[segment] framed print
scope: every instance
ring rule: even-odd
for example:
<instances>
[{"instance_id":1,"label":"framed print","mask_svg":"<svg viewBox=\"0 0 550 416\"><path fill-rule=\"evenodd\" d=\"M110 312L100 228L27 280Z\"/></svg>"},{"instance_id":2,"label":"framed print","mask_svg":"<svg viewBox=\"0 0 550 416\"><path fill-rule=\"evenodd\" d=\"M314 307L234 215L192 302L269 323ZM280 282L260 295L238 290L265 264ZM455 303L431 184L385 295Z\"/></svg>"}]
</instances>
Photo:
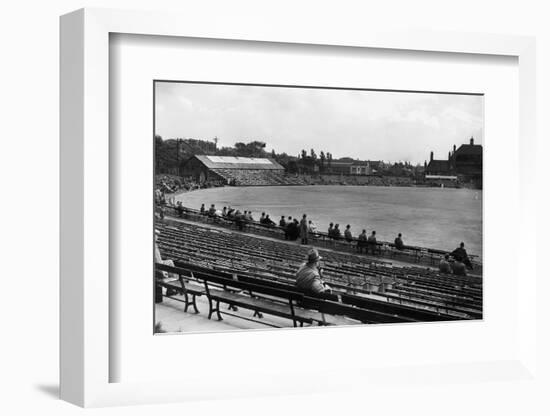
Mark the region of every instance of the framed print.
<instances>
[{"instance_id":1,"label":"framed print","mask_svg":"<svg viewBox=\"0 0 550 416\"><path fill-rule=\"evenodd\" d=\"M306 35L296 27L284 31L274 25L233 27L230 23L206 29L188 16L86 9L61 17L61 241L61 395L67 401L86 406L338 391L371 388L398 378L405 384L466 379L470 382L528 379L534 375L535 309L530 288L536 284L536 270L525 242L535 240L536 218L527 214L533 203L527 170L534 143L534 43L531 38L466 34L384 33L334 34L315 26ZM510 228L525 230L505 262L500 242L510 237ZM235 378L232 384L222 380L222 374Z\"/></svg>"}]
</instances>

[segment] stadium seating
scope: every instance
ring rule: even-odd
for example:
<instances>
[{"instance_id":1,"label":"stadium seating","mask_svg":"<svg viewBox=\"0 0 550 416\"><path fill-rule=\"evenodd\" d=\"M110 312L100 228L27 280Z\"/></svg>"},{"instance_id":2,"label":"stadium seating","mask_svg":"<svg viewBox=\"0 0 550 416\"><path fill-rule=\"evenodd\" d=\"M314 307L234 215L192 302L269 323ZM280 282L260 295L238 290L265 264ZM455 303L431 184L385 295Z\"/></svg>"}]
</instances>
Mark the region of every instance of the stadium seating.
<instances>
[{"instance_id":1,"label":"stadium seating","mask_svg":"<svg viewBox=\"0 0 550 416\"><path fill-rule=\"evenodd\" d=\"M301 185L305 184L304 180L300 177L285 174L284 171L278 170L248 169L211 169L217 174L226 180L228 184L240 186L262 186L285 185Z\"/></svg>"},{"instance_id":2,"label":"stadium seating","mask_svg":"<svg viewBox=\"0 0 550 416\"><path fill-rule=\"evenodd\" d=\"M331 250L320 250L324 263L324 279L338 292L355 295L368 299L373 299L387 303L441 314L451 318L469 319L482 318L482 285L481 278L474 276L443 275L434 270L417 266L398 267L385 264L366 262L364 256ZM158 225L160 232L158 245L164 258L173 259L176 264L191 265L246 276L250 276L284 284L293 284L295 272L305 258L308 247L258 237L184 222L171 222Z\"/></svg>"}]
</instances>

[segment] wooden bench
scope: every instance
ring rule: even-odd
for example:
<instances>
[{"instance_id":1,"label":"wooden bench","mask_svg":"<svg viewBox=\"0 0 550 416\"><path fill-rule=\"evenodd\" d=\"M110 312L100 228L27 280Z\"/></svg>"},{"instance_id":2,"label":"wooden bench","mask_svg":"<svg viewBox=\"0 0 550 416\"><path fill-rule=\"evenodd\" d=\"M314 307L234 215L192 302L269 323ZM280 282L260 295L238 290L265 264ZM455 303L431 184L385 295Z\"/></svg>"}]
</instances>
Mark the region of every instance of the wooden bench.
<instances>
[{"instance_id":1,"label":"wooden bench","mask_svg":"<svg viewBox=\"0 0 550 416\"><path fill-rule=\"evenodd\" d=\"M184 302L185 304L184 312L187 312L189 305L193 307L195 313L200 313L197 307L196 301L196 297L199 297L205 294L204 288L191 281L185 282L185 278L190 279L188 278L194 279L193 275L187 273L183 270L162 264L156 263L155 267L157 271L164 271L170 273L177 274L179 279L169 281L158 280L157 283L161 286L167 289L167 291L174 291L174 292L184 296L184 300L179 299L169 295L165 296L175 300ZM188 298L191 296L191 300Z\"/></svg>"},{"instance_id":2,"label":"wooden bench","mask_svg":"<svg viewBox=\"0 0 550 416\"><path fill-rule=\"evenodd\" d=\"M299 306L309 310L309 312L300 310L301 316L321 324L338 325L350 324L346 319L342 319L341 315L347 316L364 323L385 323L412 322L420 320L406 315L402 312L414 312L414 309L381 301L372 300L364 298L363 304L345 302L352 297L344 297L344 294L339 293L325 294L320 298L309 297L292 284L271 280L263 279L246 274L237 273L231 274L227 272L206 269L198 266L182 264L178 262L178 265L194 272L194 276L200 276L200 272L216 275L223 279L233 280L237 278L240 283L271 288L287 292L296 292L304 297L297 300ZM316 310L320 313L312 313L312 309Z\"/></svg>"}]
</instances>

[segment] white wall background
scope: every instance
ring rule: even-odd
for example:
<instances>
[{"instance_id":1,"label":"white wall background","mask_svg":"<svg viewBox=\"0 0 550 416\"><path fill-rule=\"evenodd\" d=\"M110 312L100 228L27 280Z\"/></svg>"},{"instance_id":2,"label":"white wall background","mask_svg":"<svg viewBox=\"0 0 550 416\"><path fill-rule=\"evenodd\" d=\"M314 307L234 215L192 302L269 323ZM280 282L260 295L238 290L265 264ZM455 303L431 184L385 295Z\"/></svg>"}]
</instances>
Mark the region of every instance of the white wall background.
<instances>
[{"instance_id":1,"label":"white wall background","mask_svg":"<svg viewBox=\"0 0 550 416\"><path fill-rule=\"evenodd\" d=\"M58 16L81 7L104 7L173 10L196 14L207 26L214 16L230 19L237 14L268 16L282 25L301 23L306 31L309 19L322 20L330 32L348 26L431 28L441 30L537 35L538 63L538 130L540 146L533 164L533 176L539 178L540 200L540 244L549 222L541 213L549 212L546 162L550 132L547 121L550 110L550 29L545 1L462 0L458 1L405 0L367 1L224 1L113 0L109 1L21 0L1 3L0 16L1 52L0 75L1 142L0 157L2 200L0 204L0 239L2 295L0 306L2 321L2 341L0 345L0 409L3 414L74 414L82 411L56 399L58 380L58 65L59 60ZM299 413L342 414L355 412L377 414L547 414L550 406L544 398L550 387L533 388L530 383L519 385L502 382L461 388L460 394L456 394L456 385L420 387L406 391L395 386L374 398L367 392L359 398L340 393L327 397L287 397L188 404L93 410L102 414L148 414L152 412L165 412L196 414L294 414ZM540 357L541 367L548 369L548 331L541 333L544 342ZM541 302L541 329L548 328L549 307ZM548 293L549 285L544 281L539 291Z\"/></svg>"}]
</instances>

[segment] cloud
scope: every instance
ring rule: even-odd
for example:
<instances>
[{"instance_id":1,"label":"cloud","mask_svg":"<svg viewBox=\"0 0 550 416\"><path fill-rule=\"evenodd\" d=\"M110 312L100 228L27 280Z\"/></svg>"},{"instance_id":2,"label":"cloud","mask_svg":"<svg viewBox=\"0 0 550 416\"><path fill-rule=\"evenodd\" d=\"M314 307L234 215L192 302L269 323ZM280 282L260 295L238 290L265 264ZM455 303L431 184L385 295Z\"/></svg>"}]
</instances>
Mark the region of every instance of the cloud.
<instances>
[{"instance_id":1,"label":"cloud","mask_svg":"<svg viewBox=\"0 0 550 416\"><path fill-rule=\"evenodd\" d=\"M179 137L209 139L219 137L221 146L233 145L237 141L264 140L269 149L296 155L304 148L329 151L336 157L348 156L362 159L405 160L421 164L433 149L437 157L445 157L454 144L459 145L468 141L473 134L478 142L483 141L483 97L462 95L317 89L200 84L176 83L156 83L156 133L165 138Z\"/></svg>"}]
</instances>

